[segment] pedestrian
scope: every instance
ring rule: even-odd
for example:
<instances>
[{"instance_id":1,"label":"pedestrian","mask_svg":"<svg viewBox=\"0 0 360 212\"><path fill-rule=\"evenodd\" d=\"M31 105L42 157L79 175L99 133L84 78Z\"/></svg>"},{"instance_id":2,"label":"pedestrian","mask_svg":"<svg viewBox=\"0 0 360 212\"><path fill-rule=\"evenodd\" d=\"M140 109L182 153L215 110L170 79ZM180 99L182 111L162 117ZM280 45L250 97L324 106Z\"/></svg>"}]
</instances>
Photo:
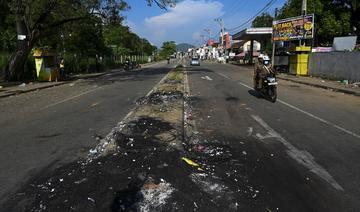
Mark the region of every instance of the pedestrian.
<instances>
[{"instance_id":1,"label":"pedestrian","mask_svg":"<svg viewBox=\"0 0 360 212\"><path fill-rule=\"evenodd\" d=\"M63 80L65 79L65 67L64 60L65 59L61 58L59 68L60 66L60 79Z\"/></svg>"}]
</instances>

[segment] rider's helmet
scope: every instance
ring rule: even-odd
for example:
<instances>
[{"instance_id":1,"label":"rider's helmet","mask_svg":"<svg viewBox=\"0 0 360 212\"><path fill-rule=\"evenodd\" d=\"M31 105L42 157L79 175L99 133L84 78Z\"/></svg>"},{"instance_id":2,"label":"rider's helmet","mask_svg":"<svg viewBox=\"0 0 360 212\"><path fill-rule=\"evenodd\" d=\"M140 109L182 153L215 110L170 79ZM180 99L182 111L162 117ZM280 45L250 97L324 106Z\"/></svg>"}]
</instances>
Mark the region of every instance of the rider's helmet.
<instances>
[{"instance_id":1,"label":"rider's helmet","mask_svg":"<svg viewBox=\"0 0 360 212\"><path fill-rule=\"evenodd\" d=\"M265 65L269 65L270 64L270 60L269 56L265 55L262 57L263 63Z\"/></svg>"}]
</instances>

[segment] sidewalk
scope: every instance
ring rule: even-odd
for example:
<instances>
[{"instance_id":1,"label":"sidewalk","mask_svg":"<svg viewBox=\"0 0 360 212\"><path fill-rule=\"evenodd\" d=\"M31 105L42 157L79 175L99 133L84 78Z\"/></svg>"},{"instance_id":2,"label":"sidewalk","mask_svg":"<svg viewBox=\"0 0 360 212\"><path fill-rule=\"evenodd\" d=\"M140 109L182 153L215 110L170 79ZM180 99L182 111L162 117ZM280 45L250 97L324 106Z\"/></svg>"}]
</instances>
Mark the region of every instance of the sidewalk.
<instances>
[{"instance_id":1,"label":"sidewalk","mask_svg":"<svg viewBox=\"0 0 360 212\"><path fill-rule=\"evenodd\" d=\"M340 82L322 79L317 77L313 77L301 76L290 75L282 73L281 73L277 75L278 80L279 79L289 81L306 85L322 88L331 90L344 93L351 94L356 96L360 96L360 86L358 83L357 85L351 84L346 85Z\"/></svg>"}]
</instances>

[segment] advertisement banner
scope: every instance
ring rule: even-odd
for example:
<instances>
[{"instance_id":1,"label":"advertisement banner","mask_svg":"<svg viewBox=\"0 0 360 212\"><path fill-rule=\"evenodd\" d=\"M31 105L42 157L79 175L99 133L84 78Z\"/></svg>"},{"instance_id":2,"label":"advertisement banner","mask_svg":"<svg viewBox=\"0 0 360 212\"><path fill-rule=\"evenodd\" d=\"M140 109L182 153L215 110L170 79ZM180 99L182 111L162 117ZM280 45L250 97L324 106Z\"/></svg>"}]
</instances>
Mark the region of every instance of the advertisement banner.
<instances>
[{"instance_id":1,"label":"advertisement banner","mask_svg":"<svg viewBox=\"0 0 360 212\"><path fill-rule=\"evenodd\" d=\"M314 15L304 15L306 16L301 16L275 21L273 23L273 41L289 41L294 40L313 39L314 35Z\"/></svg>"}]
</instances>

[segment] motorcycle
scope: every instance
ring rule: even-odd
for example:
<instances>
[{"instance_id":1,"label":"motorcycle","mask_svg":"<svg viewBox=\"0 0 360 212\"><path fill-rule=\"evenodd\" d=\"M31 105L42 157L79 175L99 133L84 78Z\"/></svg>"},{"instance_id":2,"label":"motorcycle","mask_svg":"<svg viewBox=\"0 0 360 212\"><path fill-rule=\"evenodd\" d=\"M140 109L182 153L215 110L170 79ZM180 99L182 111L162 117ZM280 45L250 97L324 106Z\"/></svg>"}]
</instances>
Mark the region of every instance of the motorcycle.
<instances>
[{"instance_id":1,"label":"motorcycle","mask_svg":"<svg viewBox=\"0 0 360 212\"><path fill-rule=\"evenodd\" d=\"M132 70L134 68L132 62L127 60L126 62L125 60L124 69L125 70Z\"/></svg>"},{"instance_id":2,"label":"motorcycle","mask_svg":"<svg viewBox=\"0 0 360 212\"><path fill-rule=\"evenodd\" d=\"M277 81L275 72L270 70L267 66L264 66L265 70L266 68L267 73L264 78L259 79L262 86L260 88L258 85L255 79L255 84L254 86L255 90L261 94L264 98L274 103L277 99L277 86L278 82Z\"/></svg>"}]
</instances>

